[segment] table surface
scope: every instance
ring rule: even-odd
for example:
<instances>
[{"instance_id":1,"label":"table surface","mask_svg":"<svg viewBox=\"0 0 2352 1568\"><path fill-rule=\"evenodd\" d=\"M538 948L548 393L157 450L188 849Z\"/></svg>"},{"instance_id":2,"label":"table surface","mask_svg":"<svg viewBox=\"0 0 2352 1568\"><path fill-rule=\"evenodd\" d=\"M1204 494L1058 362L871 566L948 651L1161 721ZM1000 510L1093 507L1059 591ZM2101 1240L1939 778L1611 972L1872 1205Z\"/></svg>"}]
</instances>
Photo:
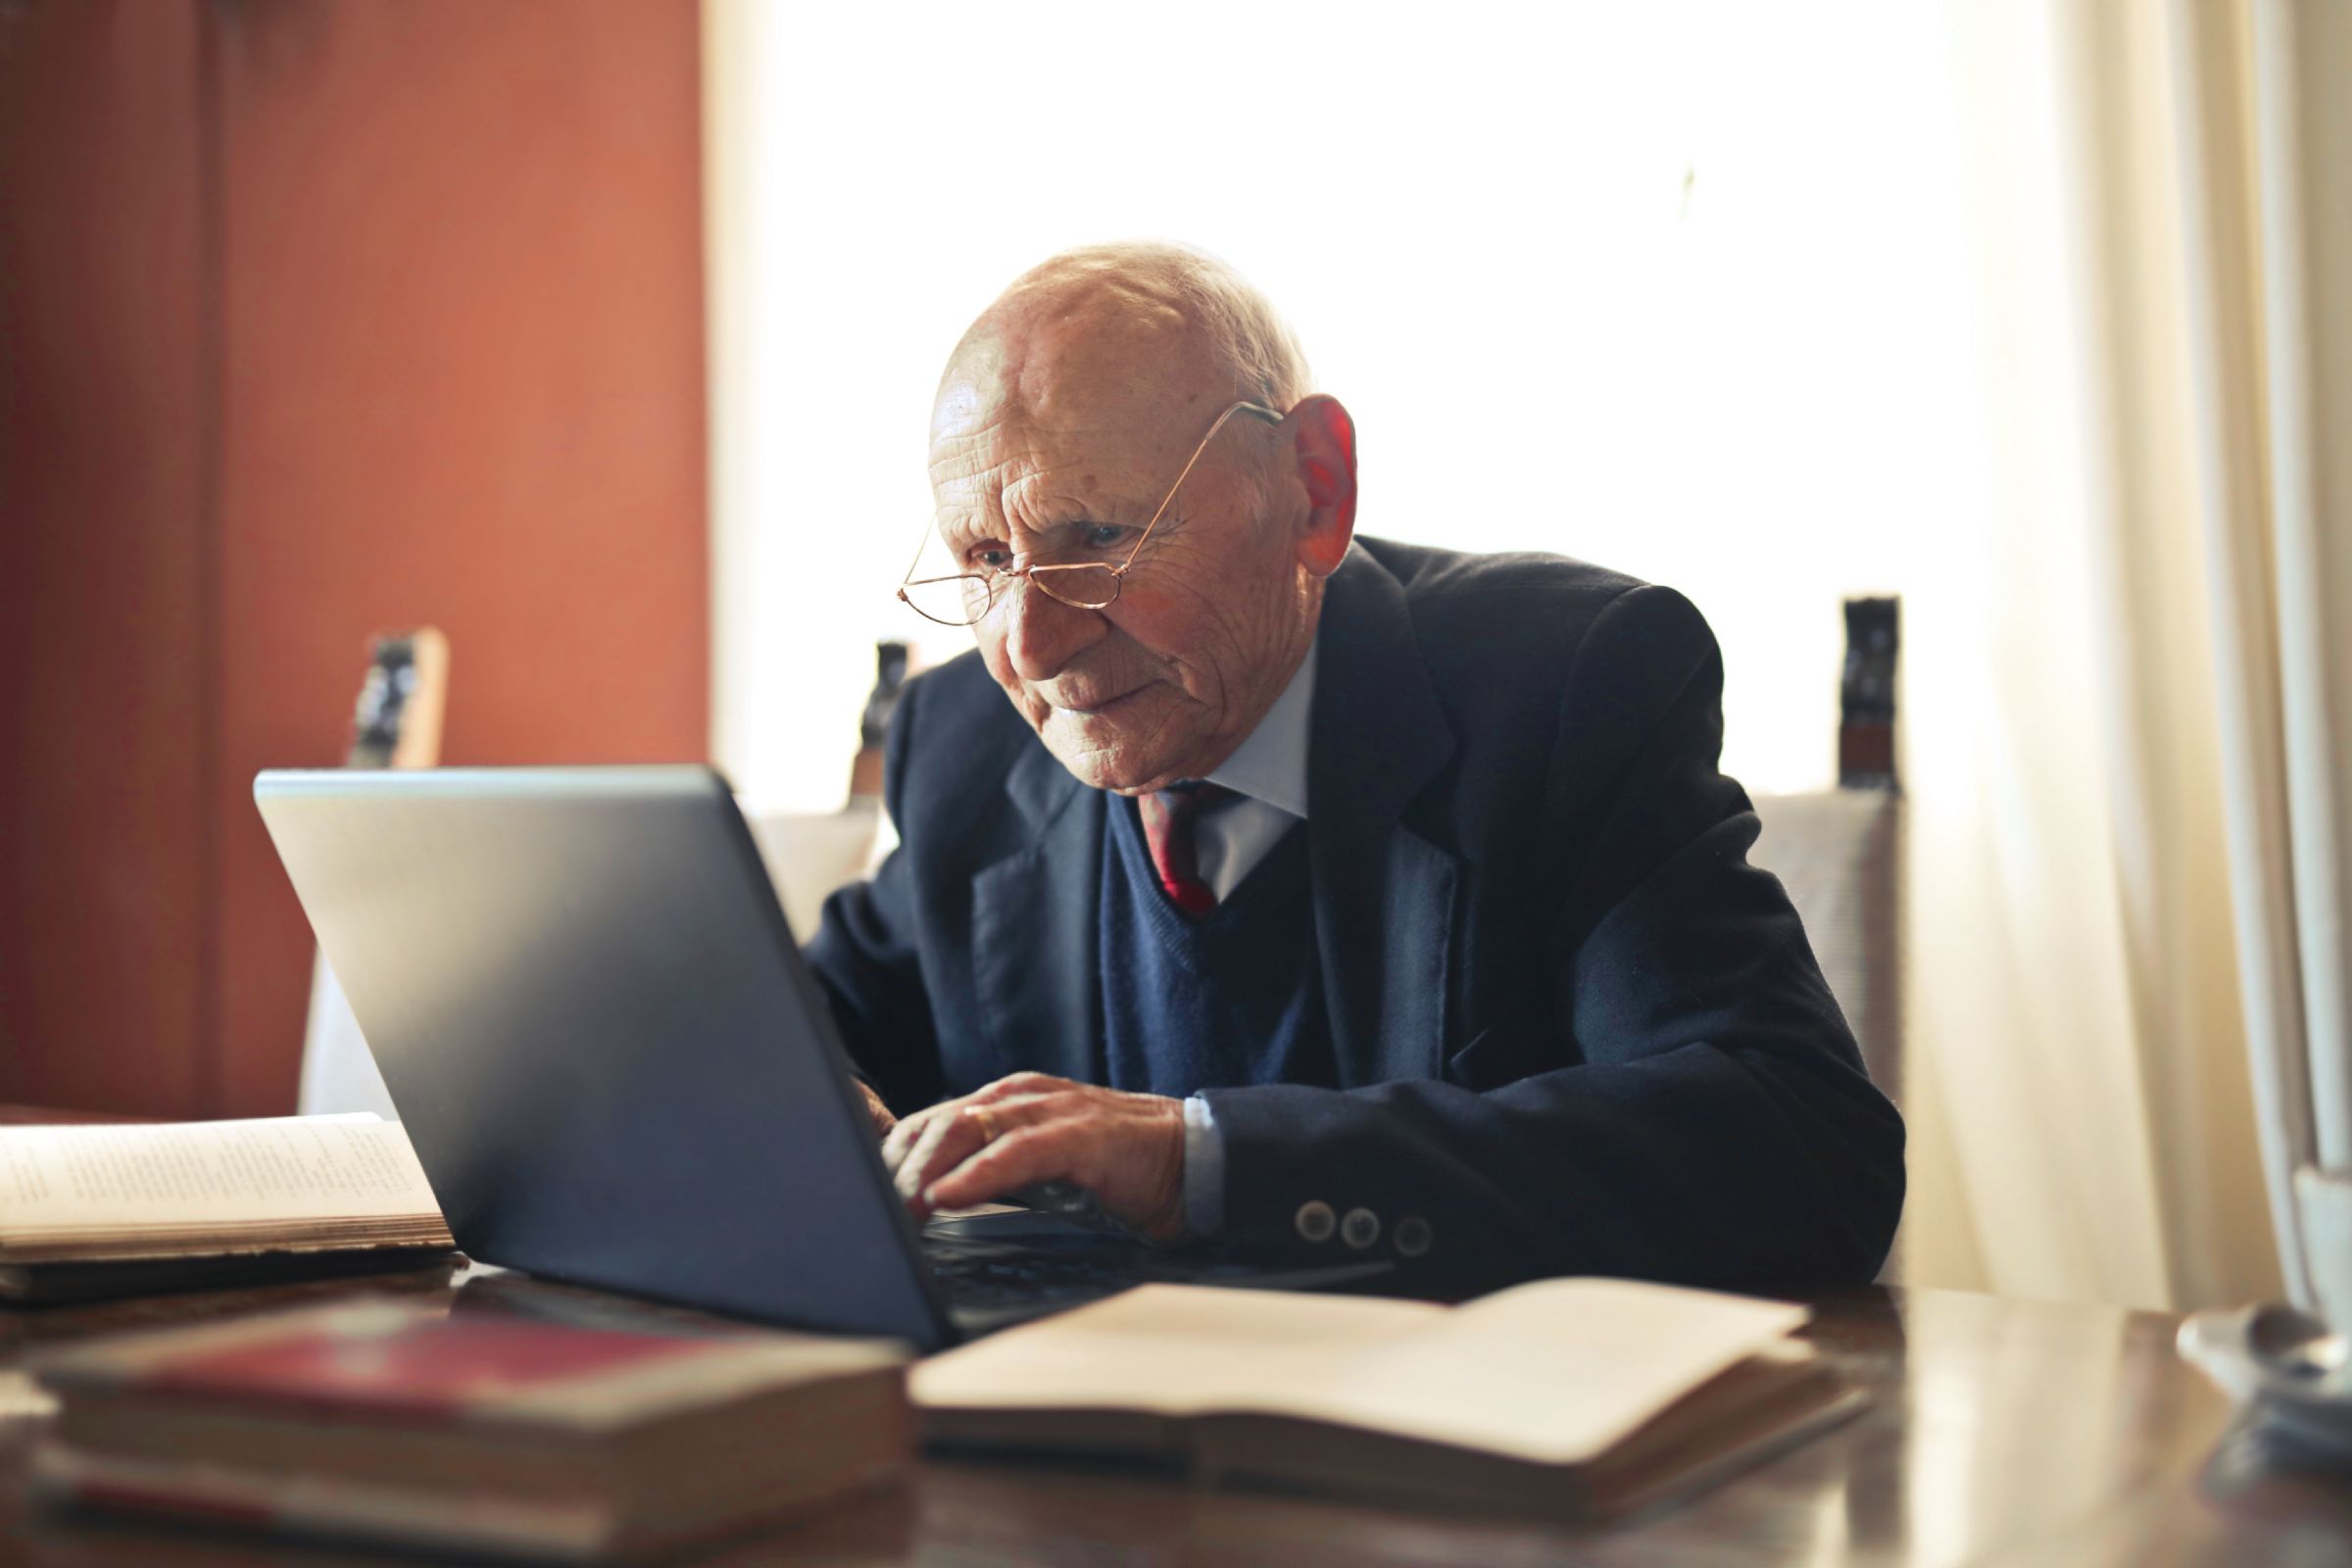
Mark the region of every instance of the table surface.
<instances>
[{"instance_id":1,"label":"table surface","mask_svg":"<svg viewBox=\"0 0 2352 1568\"><path fill-rule=\"evenodd\" d=\"M1226 1562L1447 1564L2352 1564L2352 1482L2282 1469L2231 1422L2229 1404L2173 1351L2174 1318L2094 1306L2040 1304L1953 1292L1878 1288L1820 1299L1811 1338L1873 1400L1860 1418L1701 1494L1608 1530L1585 1531L1484 1517L1388 1510L1270 1494L1213 1492L1162 1473L926 1459L904 1490L859 1498L699 1561L729 1564ZM594 1293L479 1269L0 1312L0 1568L143 1568L240 1562L382 1565L399 1559L55 1516L25 1504L23 1468L46 1403L20 1367L26 1348L86 1335L386 1289L428 1298L466 1294L565 1314L643 1310Z\"/></svg>"}]
</instances>

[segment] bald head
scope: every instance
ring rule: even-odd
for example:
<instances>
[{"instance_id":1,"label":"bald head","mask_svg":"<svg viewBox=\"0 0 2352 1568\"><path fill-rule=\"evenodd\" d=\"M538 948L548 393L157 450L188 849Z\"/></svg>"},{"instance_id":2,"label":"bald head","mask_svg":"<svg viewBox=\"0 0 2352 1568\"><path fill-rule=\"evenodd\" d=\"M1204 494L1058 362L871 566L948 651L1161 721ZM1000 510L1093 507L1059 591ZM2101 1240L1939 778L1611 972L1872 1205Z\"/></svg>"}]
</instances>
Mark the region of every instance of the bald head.
<instances>
[{"instance_id":1,"label":"bald head","mask_svg":"<svg viewBox=\"0 0 2352 1568\"><path fill-rule=\"evenodd\" d=\"M933 410L930 466L940 535L952 571L994 584L973 633L990 671L1052 752L1088 784L1131 793L1208 774L1248 736L1288 682L1314 637L1324 580L1339 564L1353 526L1353 427L1337 400L1309 393L1303 354L1268 302L1223 263L1175 245L1128 244L1065 251L1017 279L968 329L951 357ZM1110 600L1056 598L1029 569L1077 565L1117 574ZM1238 402L1255 406L1260 415L1223 419Z\"/></svg>"},{"instance_id":2,"label":"bald head","mask_svg":"<svg viewBox=\"0 0 2352 1568\"><path fill-rule=\"evenodd\" d=\"M1050 259L1019 277L975 320L952 355L941 386L941 416L989 418L1027 415L1058 423L1090 405L1104 415L1175 393L1179 402L1247 400L1286 412L1310 391L1309 370L1297 339L1267 299L1231 267L1202 253L1163 242L1133 242L1076 248Z\"/></svg>"}]
</instances>

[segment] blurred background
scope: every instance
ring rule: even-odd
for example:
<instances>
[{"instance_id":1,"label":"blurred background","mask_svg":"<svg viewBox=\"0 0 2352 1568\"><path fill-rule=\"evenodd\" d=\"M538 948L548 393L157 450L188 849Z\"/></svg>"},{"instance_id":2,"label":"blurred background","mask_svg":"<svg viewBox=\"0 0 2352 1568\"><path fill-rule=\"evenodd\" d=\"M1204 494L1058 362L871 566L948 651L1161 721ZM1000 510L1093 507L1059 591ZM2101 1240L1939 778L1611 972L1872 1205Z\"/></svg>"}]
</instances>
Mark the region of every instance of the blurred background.
<instances>
[{"instance_id":1,"label":"blurred background","mask_svg":"<svg viewBox=\"0 0 2352 1568\"><path fill-rule=\"evenodd\" d=\"M1710 616L1727 653L1727 769L1771 797L1836 788L1844 598L1901 599L1899 975L1903 1103L1914 1133L1903 1278L2023 1295L2184 1307L2280 1293L2301 1268L2286 1183L2299 1163L2352 1164L2346 848L2352 557L2352 7L2272 0L1878 0L1609 6L808 7L740 0L0 0L0 1101L181 1118L292 1110L313 976L309 932L249 802L257 768L341 761L371 634L430 622L450 639L446 763L715 760L763 813L841 810L880 640L908 640L918 666L963 646L891 597L930 512L922 460L932 381L962 326L1018 271L1066 244L1137 235L1183 239L1234 262L1284 309L1361 431L1363 532L1469 549L1563 551L1681 587Z\"/></svg>"}]
</instances>

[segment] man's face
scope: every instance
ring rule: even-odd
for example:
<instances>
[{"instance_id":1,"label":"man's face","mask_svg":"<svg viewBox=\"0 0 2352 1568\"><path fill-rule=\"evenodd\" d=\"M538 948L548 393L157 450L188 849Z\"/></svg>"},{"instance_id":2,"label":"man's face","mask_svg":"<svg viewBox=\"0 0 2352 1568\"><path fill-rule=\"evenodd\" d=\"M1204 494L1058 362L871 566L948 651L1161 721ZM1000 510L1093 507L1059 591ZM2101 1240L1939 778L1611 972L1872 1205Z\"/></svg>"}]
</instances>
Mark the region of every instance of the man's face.
<instances>
[{"instance_id":1,"label":"man's face","mask_svg":"<svg viewBox=\"0 0 2352 1568\"><path fill-rule=\"evenodd\" d=\"M1211 771L1248 736L1284 686L1311 637L1312 604L1293 540L1298 486L1266 483L1268 448L1283 432L1240 416L1219 431L1144 545L1114 603L1099 611L1061 605L1024 580L1000 585L994 610L973 628L987 667L1051 752L1084 783L1133 793ZM1126 376L1087 397L1065 379L1048 397L1021 399L985 366L969 378L951 372L935 412L931 466L938 528L957 570L1125 560L1198 442L1230 400L1168 375L1142 387Z\"/></svg>"}]
</instances>

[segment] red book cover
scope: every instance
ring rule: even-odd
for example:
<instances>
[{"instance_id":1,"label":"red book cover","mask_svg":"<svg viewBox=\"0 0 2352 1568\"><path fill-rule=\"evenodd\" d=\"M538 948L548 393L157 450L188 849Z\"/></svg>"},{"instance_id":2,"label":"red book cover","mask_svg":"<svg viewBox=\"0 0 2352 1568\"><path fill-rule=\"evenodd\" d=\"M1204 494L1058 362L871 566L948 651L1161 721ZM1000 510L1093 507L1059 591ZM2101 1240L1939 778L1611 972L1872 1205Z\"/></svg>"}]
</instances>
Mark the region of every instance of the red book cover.
<instances>
[{"instance_id":1,"label":"red book cover","mask_svg":"<svg viewBox=\"0 0 2352 1568\"><path fill-rule=\"evenodd\" d=\"M699 1338L580 1327L518 1317L461 1315L391 1298L365 1298L316 1307L91 1342L38 1358L35 1373L62 1396L97 1393L341 1421L435 1424L461 1420L609 1431L682 1411L717 1406L785 1386L863 1373L905 1361L903 1350L885 1344L759 1332Z\"/></svg>"},{"instance_id":2,"label":"red book cover","mask_svg":"<svg viewBox=\"0 0 2352 1568\"><path fill-rule=\"evenodd\" d=\"M314 1328L295 1325L270 1338L192 1352L150 1368L143 1381L145 1392L196 1397L340 1407L370 1415L439 1416L493 1402L523 1392L664 1359L709 1352L711 1342L568 1327L520 1319L412 1316L397 1322L328 1320Z\"/></svg>"},{"instance_id":3,"label":"red book cover","mask_svg":"<svg viewBox=\"0 0 2352 1568\"><path fill-rule=\"evenodd\" d=\"M61 1504L271 1531L587 1561L718 1536L790 1516L847 1492L889 1483L905 1471L912 1446L902 1346L756 1330L697 1336L585 1327L377 1298L81 1343L36 1357L33 1371L60 1397L60 1416L32 1454L35 1491Z\"/></svg>"}]
</instances>

